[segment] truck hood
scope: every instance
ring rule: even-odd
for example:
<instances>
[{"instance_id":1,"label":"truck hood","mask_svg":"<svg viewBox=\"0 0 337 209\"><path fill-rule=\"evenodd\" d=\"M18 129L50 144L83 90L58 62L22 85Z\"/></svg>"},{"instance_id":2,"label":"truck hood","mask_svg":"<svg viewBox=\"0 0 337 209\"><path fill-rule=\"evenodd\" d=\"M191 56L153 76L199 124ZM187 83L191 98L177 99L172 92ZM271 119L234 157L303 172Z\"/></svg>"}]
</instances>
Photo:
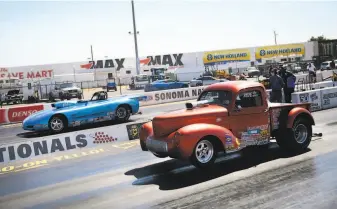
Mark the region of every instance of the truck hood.
<instances>
[{"instance_id":1,"label":"truck hood","mask_svg":"<svg viewBox=\"0 0 337 209\"><path fill-rule=\"evenodd\" d=\"M81 88L73 87L68 87L70 88L66 88L60 89L63 91L75 90L79 90Z\"/></svg>"},{"instance_id":2,"label":"truck hood","mask_svg":"<svg viewBox=\"0 0 337 209\"><path fill-rule=\"evenodd\" d=\"M216 105L207 105L202 107L195 107L191 109L184 109L168 113L154 117L152 122L154 134L155 137L160 137L165 136L185 126L198 123L217 124L216 118L223 118L228 116L228 110L224 107Z\"/></svg>"}]
</instances>

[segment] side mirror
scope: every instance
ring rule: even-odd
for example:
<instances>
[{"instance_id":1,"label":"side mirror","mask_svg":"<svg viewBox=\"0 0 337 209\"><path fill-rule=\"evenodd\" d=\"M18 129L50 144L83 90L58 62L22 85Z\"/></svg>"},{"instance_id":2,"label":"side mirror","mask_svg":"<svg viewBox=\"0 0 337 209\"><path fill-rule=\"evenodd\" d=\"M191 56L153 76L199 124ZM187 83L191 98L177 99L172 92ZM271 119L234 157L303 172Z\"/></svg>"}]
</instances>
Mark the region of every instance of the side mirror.
<instances>
[{"instance_id":1,"label":"side mirror","mask_svg":"<svg viewBox=\"0 0 337 209\"><path fill-rule=\"evenodd\" d=\"M235 104L234 112L235 111L236 112L240 112L242 109L241 105L239 105Z\"/></svg>"}]
</instances>

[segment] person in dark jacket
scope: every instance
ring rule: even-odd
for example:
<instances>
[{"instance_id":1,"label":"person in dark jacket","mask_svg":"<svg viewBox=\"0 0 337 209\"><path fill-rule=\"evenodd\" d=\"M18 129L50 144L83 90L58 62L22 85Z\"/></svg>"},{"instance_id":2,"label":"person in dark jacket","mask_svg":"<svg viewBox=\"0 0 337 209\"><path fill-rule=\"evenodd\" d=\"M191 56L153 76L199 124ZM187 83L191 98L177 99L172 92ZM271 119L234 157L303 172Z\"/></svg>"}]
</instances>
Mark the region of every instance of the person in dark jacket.
<instances>
[{"instance_id":1,"label":"person in dark jacket","mask_svg":"<svg viewBox=\"0 0 337 209\"><path fill-rule=\"evenodd\" d=\"M285 102L287 103L291 103L292 99L291 101L291 94L294 93L295 86L296 80L296 76L295 76L291 73L286 71L285 75L286 81L285 86L286 84L285 89Z\"/></svg>"},{"instance_id":2,"label":"person in dark jacket","mask_svg":"<svg viewBox=\"0 0 337 209\"><path fill-rule=\"evenodd\" d=\"M283 89L285 100L286 103L291 103L291 95L294 91L295 88L296 76L292 74L292 73L288 71L283 67L282 68L281 66L280 75L285 85Z\"/></svg>"},{"instance_id":3,"label":"person in dark jacket","mask_svg":"<svg viewBox=\"0 0 337 209\"><path fill-rule=\"evenodd\" d=\"M335 67L335 63L333 59L330 63L330 67L332 70L335 69L336 65Z\"/></svg>"},{"instance_id":4,"label":"person in dark jacket","mask_svg":"<svg viewBox=\"0 0 337 209\"><path fill-rule=\"evenodd\" d=\"M273 67L274 66L270 65L268 71L269 69L269 77L271 77L273 73Z\"/></svg>"},{"instance_id":5,"label":"person in dark jacket","mask_svg":"<svg viewBox=\"0 0 337 209\"><path fill-rule=\"evenodd\" d=\"M272 92L271 91L271 96L270 101L272 102L276 102L281 103L282 101L282 88L284 87L284 83L281 77L278 75L277 70L278 69L274 69L274 73L270 78L270 84Z\"/></svg>"}]
</instances>

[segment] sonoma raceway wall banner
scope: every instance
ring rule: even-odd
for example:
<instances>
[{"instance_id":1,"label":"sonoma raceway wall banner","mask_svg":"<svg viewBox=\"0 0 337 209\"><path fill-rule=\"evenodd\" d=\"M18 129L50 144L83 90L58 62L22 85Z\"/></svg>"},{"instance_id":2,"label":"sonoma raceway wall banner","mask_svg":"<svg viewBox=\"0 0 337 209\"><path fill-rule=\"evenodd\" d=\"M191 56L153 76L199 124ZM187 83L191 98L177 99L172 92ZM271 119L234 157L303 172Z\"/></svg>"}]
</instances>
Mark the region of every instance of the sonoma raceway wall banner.
<instances>
[{"instance_id":1,"label":"sonoma raceway wall banner","mask_svg":"<svg viewBox=\"0 0 337 209\"><path fill-rule=\"evenodd\" d=\"M176 89L161 91L148 92L144 94L139 98L141 106L145 106L157 104L173 102L180 101L195 99L199 96L204 88L205 87L194 87L190 88L184 88Z\"/></svg>"},{"instance_id":2,"label":"sonoma raceway wall banner","mask_svg":"<svg viewBox=\"0 0 337 209\"><path fill-rule=\"evenodd\" d=\"M94 147L100 144L107 144L114 143L121 140L128 140L125 125L118 125L111 127L104 127L88 130L55 135L51 136L42 137L35 140L13 144L0 145L0 163L6 163L22 159L27 159L38 156L45 155L49 155L58 152L62 152L77 149Z\"/></svg>"}]
</instances>

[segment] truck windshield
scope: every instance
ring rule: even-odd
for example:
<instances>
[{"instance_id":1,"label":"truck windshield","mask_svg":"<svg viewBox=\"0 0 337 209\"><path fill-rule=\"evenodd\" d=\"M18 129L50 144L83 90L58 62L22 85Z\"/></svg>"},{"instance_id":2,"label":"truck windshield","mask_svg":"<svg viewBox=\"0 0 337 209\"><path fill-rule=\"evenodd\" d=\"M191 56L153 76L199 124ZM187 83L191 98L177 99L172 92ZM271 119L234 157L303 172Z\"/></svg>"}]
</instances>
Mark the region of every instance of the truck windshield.
<instances>
[{"instance_id":1,"label":"truck windshield","mask_svg":"<svg viewBox=\"0 0 337 209\"><path fill-rule=\"evenodd\" d=\"M72 83L64 83L66 84L61 84L60 87L61 89L66 88L70 88L74 86L76 86Z\"/></svg>"},{"instance_id":2,"label":"truck windshield","mask_svg":"<svg viewBox=\"0 0 337 209\"><path fill-rule=\"evenodd\" d=\"M231 103L232 99L232 95L230 91L205 91L199 96L198 101L203 101L207 100L211 103L220 105L225 106L227 106Z\"/></svg>"},{"instance_id":3,"label":"truck windshield","mask_svg":"<svg viewBox=\"0 0 337 209\"><path fill-rule=\"evenodd\" d=\"M136 82L141 82L148 81L148 79L149 79L147 75L139 75L141 76L136 76L136 80L135 78Z\"/></svg>"}]
</instances>

